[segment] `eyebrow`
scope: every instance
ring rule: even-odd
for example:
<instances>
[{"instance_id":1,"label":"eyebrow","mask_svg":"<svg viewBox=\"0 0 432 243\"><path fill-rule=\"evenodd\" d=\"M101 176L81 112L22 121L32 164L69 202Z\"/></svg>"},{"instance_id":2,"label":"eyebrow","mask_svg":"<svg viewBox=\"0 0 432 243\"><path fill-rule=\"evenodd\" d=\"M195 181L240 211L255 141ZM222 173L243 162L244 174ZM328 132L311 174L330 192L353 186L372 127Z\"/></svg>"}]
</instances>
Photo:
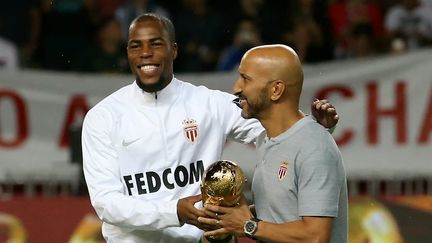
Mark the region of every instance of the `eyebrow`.
<instances>
[{"instance_id":1,"label":"eyebrow","mask_svg":"<svg viewBox=\"0 0 432 243\"><path fill-rule=\"evenodd\" d=\"M142 41L131 39L133 40L129 40L128 43L129 44L134 43L138 43Z\"/></svg>"},{"instance_id":2,"label":"eyebrow","mask_svg":"<svg viewBox=\"0 0 432 243\"><path fill-rule=\"evenodd\" d=\"M152 38L147 41L150 41L151 42L160 40L166 42L163 37L154 37L156 38ZM127 42L130 43L139 43L143 41L142 39L131 39Z\"/></svg>"},{"instance_id":3,"label":"eyebrow","mask_svg":"<svg viewBox=\"0 0 432 243\"><path fill-rule=\"evenodd\" d=\"M239 72L239 75L243 77L243 78L252 79L250 76L244 73Z\"/></svg>"}]
</instances>

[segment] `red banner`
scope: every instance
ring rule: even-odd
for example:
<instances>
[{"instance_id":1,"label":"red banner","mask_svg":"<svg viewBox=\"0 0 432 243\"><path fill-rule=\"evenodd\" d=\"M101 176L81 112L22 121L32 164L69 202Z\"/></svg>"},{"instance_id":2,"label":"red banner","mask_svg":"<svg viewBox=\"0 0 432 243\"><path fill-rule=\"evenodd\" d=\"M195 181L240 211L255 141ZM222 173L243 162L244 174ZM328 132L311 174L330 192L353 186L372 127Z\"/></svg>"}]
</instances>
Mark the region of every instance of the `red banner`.
<instances>
[{"instance_id":1,"label":"red banner","mask_svg":"<svg viewBox=\"0 0 432 243\"><path fill-rule=\"evenodd\" d=\"M35 243L58 242L80 243L85 242L104 242L100 231L101 222L96 216L87 197L37 197L33 198L15 197L9 200L0 202L0 242L8 242L8 240L18 243L30 242ZM432 237L430 229L430 222L432 222L432 196L401 196L378 199L369 197L360 197L350 198L349 207L349 243L377 242L400 243L404 242L411 243L420 243L429 242ZM243 243L252 242L246 238L241 238L238 242Z\"/></svg>"}]
</instances>

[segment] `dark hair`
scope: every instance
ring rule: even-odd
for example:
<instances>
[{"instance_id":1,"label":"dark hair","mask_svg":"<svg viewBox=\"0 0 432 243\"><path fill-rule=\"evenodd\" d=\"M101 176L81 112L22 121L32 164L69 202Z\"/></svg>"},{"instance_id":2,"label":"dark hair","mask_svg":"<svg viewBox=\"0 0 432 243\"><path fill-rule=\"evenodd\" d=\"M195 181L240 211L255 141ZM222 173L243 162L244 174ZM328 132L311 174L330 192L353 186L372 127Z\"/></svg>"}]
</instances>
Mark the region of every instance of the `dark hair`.
<instances>
[{"instance_id":1,"label":"dark hair","mask_svg":"<svg viewBox=\"0 0 432 243\"><path fill-rule=\"evenodd\" d=\"M176 41L175 34L175 29L173 24L171 20L163 16L155 14L156 13L146 13L137 17L132 21L131 25L137 22L154 21L156 21L160 23L168 34L170 41L174 42L173 43Z\"/></svg>"}]
</instances>

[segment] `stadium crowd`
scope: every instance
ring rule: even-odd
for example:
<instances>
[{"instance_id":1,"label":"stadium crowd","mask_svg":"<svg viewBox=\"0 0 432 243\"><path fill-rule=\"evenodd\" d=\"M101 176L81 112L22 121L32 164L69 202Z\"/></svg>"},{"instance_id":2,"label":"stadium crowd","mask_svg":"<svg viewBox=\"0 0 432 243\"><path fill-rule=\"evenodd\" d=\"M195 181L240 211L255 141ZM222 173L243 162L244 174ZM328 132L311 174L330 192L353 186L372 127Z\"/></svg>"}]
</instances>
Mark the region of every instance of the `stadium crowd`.
<instances>
[{"instance_id":1,"label":"stadium crowd","mask_svg":"<svg viewBox=\"0 0 432 243\"><path fill-rule=\"evenodd\" d=\"M178 1L162 0L15 0L2 2L0 10L0 67L13 69L22 68L36 68L54 70L82 72L101 72L116 73L129 72L126 54L126 43L129 23L137 16L146 12L155 12L172 19L177 31L177 42L180 48L174 72L186 72L228 71L236 68L244 52L252 46L274 43L281 43L289 45L295 49L303 63L314 63L337 59L371 56L384 53L408 51L432 45L432 0L274 0L270 1L260 0L182 0Z\"/></svg>"}]
</instances>

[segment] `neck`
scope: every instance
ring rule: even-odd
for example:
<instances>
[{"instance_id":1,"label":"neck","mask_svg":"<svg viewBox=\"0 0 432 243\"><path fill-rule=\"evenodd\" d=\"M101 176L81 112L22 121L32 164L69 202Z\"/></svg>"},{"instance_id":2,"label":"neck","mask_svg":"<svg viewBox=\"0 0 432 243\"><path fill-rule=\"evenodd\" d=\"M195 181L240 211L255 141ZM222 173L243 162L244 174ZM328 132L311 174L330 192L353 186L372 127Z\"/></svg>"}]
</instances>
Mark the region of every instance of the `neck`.
<instances>
[{"instance_id":1,"label":"neck","mask_svg":"<svg viewBox=\"0 0 432 243\"><path fill-rule=\"evenodd\" d=\"M287 106L280 106L276 107L273 107L269 113L267 117L258 119L265 129L268 137L270 138L275 137L281 134L287 130L291 127L298 121L304 117L304 115L299 109L298 111L298 106L295 106L295 109L291 109Z\"/></svg>"},{"instance_id":2,"label":"neck","mask_svg":"<svg viewBox=\"0 0 432 243\"><path fill-rule=\"evenodd\" d=\"M151 93L152 93L160 91L170 84L173 78L172 75L170 79L163 79L153 84L144 84L140 81L138 77L136 77L136 82L140 89L144 91L144 92Z\"/></svg>"}]
</instances>

